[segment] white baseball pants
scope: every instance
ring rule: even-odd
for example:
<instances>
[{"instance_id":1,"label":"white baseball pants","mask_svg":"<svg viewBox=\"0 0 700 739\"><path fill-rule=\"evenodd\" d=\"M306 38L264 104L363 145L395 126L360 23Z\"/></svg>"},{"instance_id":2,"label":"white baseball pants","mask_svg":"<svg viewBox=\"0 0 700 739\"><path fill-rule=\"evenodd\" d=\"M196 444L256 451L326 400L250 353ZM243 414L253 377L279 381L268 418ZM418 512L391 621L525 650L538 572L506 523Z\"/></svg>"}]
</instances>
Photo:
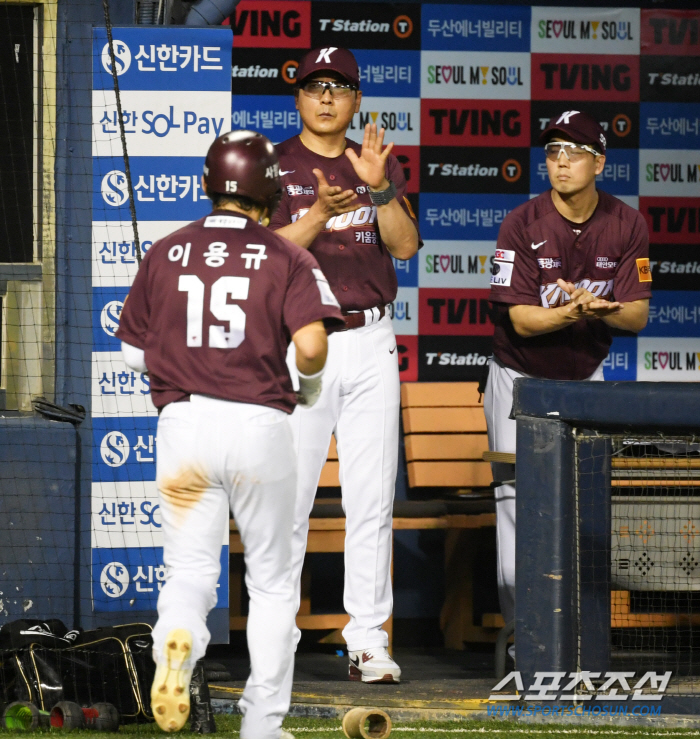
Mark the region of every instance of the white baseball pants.
<instances>
[{"instance_id":1,"label":"white baseball pants","mask_svg":"<svg viewBox=\"0 0 700 739\"><path fill-rule=\"evenodd\" d=\"M229 505L240 532L245 551L246 583L250 597L247 636L252 670L239 705L244 716L240 734L242 739L279 739L282 721L290 706L294 657L293 627L296 610L290 563L296 481L296 462L288 414L279 410L250 404L223 401L193 394L190 402L167 404L158 421L157 475L164 539L164 561L169 575L158 599L158 621L153 631L154 657L157 662L171 628L188 628L193 636L192 663L204 656L210 635L204 621L216 603L222 541L229 522Z\"/></svg>"},{"instance_id":2,"label":"white baseball pants","mask_svg":"<svg viewBox=\"0 0 700 739\"><path fill-rule=\"evenodd\" d=\"M300 603L300 581L309 528L309 515L313 505L321 470L327 458L331 435L335 434L339 458L343 508L346 516L344 606L351 619L342 633L351 651L388 645L388 634L381 628L392 613L393 599L391 582L392 514L398 459L400 389L396 343L390 318L387 314L378 323L352 330L331 334L321 396L312 408L297 407L291 419L298 459L298 479L292 555L292 564L297 610ZM293 344L287 357L292 377L297 378ZM296 642L301 638L297 629Z\"/></svg>"},{"instance_id":3,"label":"white baseball pants","mask_svg":"<svg viewBox=\"0 0 700 739\"><path fill-rule=\"evenodd\" d=\"M513 383L517 377L530 377L502 365L493 357L490 361L489 374L484 396L484 408L487 424L489 450L510 453L516 453L516 421L509 418L513 402ZM494 488L497 514L497 576L500 607L506 625L515 617L515 584L516 570L515 547L515 485L509 484ZM515 465L500 463L491 463L494 481L514 480L515 476ZM603 381L602 363L587 380L596 381Z\"/></svg>"}]
</instances>

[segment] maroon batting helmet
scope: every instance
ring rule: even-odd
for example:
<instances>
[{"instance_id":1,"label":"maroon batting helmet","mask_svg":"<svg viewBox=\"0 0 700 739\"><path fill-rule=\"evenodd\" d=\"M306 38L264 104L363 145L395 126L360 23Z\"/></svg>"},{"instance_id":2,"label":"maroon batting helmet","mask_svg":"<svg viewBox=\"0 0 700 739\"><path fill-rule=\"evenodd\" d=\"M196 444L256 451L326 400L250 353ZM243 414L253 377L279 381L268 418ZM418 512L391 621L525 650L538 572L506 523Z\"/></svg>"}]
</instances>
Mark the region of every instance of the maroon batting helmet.
<instances>
[{"instance_id":1,"label":"maroon batting helmet","mask_svg":"<svg viewBox=\"0 0 700 739\"><path fill-rule=\"evenodd\" d=\"M278 156L273 145L265 136L253 131L237 130L225 134L216 139L208 150L203 171L208 192L225 195L246 197L258 204L269 208L271 213L277 207L282 195Z\"/></svg>"}]
</instances>

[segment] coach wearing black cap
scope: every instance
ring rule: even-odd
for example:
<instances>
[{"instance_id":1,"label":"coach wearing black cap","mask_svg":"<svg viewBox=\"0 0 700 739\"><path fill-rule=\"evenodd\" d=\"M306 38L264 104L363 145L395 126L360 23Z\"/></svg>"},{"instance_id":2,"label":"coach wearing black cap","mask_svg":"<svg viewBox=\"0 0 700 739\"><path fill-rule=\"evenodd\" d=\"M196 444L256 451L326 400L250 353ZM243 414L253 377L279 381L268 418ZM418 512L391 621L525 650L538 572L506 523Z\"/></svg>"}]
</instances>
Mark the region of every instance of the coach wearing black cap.
<instances>
[{"instance_id":1,"label":"coach wearing black cap","mask_svg":"<svg viewBox=\"0 0 700 739\"><path fill-rule=\"evenodd\" d=\"M420 243L416 219L405 196L406 184L401 166L391 151L393 143L383 147L384 130L367 124L361 146L345 136L361 104L359 69L353 53L345 48L327 47L308 51L298 66L294 100L303 124L301 134L277 145L284 196L269 225L279 234L312 252L340 305L346 326L331 336L321 395L314 408L298 408L291 419L299 462L292 560L298 595L309 526L309 517L332 434L337 442L343 507L346 515L344 604L350 619L342 632L348 646L348 678L369 683L399 682L401 670L388 651L388 634L383 627L392 613L391 565L393 500L398 461L399 406L400 394L397 345L387 307L397 296L397 278L391 257L405 261L415 255Z\"/></svg>"},{"instance_id":2,"label":"coach wearing black cap","mask_svg":"<svg viewBox=\"0 0 700 739\"><path fill-rule=\"evenodd\" d=\"M586 112L571 110L554 119L541 136L551 188L508 214L499 232L489 298L499 309L484 405L491 451L516 453L516 423L510 417L514 379L523 376L559 380L603 380L602 364L611 345L611 327L639 333L646 325L651 294L647 226L640 213L614 197L596 189L596 176L602 173L606 159L606 138L598 121ZM506 484L496 488L499 592L502 612L506 623L514 619L515 575L515 485ZM514 465L493 464L494 480L514 480Z\"/></svg>"}]
</instances>

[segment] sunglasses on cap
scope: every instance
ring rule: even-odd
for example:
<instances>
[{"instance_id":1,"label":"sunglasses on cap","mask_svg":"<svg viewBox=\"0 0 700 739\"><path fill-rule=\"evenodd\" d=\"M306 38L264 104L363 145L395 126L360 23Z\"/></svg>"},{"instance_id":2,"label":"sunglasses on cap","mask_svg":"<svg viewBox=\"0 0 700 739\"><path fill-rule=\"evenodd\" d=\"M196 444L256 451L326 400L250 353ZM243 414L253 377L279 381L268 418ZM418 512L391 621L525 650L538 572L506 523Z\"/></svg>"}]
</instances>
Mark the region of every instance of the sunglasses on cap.
<instances>
[{"instance_id":1,"label":"sunglasses on cap","mask_svg":"<svg viewBox=\"0 0 700 739\"><path fill-rule=\"evenodd\" d=\"M567 159L574 162L581 160L588 152L596 157L601 156L600 152L587 145L570 142L548 142L544 148L547 159L551 161L557 161L563 152Z\"/></svg>"}]
</instances>

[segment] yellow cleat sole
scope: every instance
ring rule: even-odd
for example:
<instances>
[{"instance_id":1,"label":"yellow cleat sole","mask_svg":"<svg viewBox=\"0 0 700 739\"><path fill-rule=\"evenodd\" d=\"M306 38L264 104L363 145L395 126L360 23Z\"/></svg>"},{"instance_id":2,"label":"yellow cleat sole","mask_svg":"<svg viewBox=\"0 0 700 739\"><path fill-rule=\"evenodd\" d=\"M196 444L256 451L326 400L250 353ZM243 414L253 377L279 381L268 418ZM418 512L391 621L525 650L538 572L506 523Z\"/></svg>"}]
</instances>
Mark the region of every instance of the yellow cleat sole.
<instances>
[{"instance_id":1,"label":"yellow cleat sole","mask_svg":"<svg viewBox=\"0 0 700 739\"><path fill-rule=\"evenodd\" d=\"M192 670L184 666L189 658L192 648L192 635L188 629L172 629L167 637L161 663L157 665L151 692L151 707L156 722L163 731L174 732L181 730L187 721L190 710L190 683Z\"/></svg>"}]
</instances>

